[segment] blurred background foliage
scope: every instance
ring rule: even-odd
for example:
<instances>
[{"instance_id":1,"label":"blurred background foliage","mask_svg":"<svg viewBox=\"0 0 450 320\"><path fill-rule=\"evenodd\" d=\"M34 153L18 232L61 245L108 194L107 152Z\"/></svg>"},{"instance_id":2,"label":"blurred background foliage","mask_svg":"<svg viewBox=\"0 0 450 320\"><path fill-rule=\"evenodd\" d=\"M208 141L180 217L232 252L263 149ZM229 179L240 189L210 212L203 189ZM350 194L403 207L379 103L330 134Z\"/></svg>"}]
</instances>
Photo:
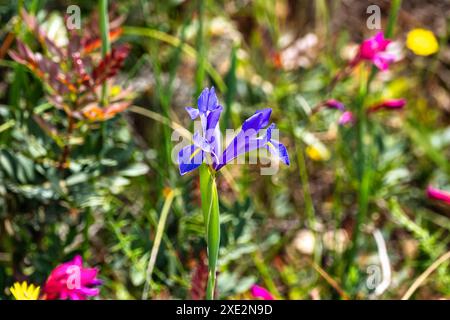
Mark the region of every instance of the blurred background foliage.
<instances>
[{"instance_id":1,"label":"blurred background foliage","mask_svg":"<svg viewBox=\"0 0 450 320\"><path fill-rule=\"evenodd\" d=\"M222 223L218 292L221 298L246 298L253 283L265 286L280 299L374 298L374 290L367 285L368 266L381 264L373 232L379 229L386 243L392 274L390 285L380 298L401 298L414 279L449 249L450 211L447 205L426 199L425 188L430 183L443 189L450 188L450 48L450 3L446 1L403 1L393 37L401 48L402 58L390 71L376 75L368 103L388 98L404 97L409 102L402 113L375 113L368 123L371 134L367 142L371 192L367 219L363 223L361 243L346 282L342 281L357 209L357 158L354 151L355 131L351 126L338 126L336 111L311 112L315 105L329 98L338 99L351 109L358 89L359 70L330 90L329 84L351 56L357 43L373 33L366 26L368 1L284 0L191 1L175 0L157 1L129 0L112 2L112 10L126 18L119 43L129 43L132 49L119 76L119 85L134 92L134 107L106 122L83 124L71 138L70 166L61 171L57 166L62 150L58 140L65 134L49 135L36 120L36 114L64 133L65 115L45 99L42 82L24 67L10 60L7 51L13 34L33 48L37 46L31 33L21 26L17 8L23 6L34 16L53 39L61 38L62 18L72 1L52 0L0 1L0 298L10 298L7 288L20 279L41 284L54 266L79 252L92 265L100 267L103 281L101 299L140 299L146 278L146 268L164 205L170 206L150 285L150 298L202 298L205 276L205 249L197 172L180 178L177 166L172 160L171 124L190 125L183 107L196 104L196 98L204 86L214 85L225 108L222 128L235 128L258 108L273 107L273 116L291 156L291 167L282 167L274 176L260 176L260 165L230 167L219 177ZM418 57L404 47L406 33L417 26L434 31L440 44L440 52L428 57ZM413 297L418 298L448 298L450 294L448 263L443 263ZM97 1L77 1L84 21L97 11ZM386 25L391 1L372 1L381 7L382 25ZM173 202L167 203L171 192L175 192Z\"/></svg>"}]
</instances>

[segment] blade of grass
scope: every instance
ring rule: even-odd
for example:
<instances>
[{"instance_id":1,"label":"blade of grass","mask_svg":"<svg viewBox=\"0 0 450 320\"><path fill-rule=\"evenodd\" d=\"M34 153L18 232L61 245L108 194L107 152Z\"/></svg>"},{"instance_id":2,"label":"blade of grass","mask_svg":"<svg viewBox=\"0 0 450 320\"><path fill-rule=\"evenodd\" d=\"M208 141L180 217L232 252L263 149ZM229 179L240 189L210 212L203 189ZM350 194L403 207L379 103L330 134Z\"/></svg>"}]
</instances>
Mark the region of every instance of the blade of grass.
<instances>
[{"instance_id":1,"label":"blade of grass","mask_svg":"<svg viewBox=\"0 0 450 320\"><path fill-rule=\"evenodd\" d=\"M230 63L230 67L225 77L225 81L227 88L225 95L225 110L223 119L221 124L223 128L227 128L231 123L231 110L232 102L236 96L237 84L237 79L236 75L237 63L236 47L233 47L231 52Z\"/></svg>"},{"instance_id":2,"label":"blade of grass","mask_svg":"<svg viewBox=\"0 0 450 320\"><path fill-rule=\"evenodd\" d=\"M109 28L108 5L108 0L100 0L99 3L100 30L101 36L102 44L101 48L102 58L105 58L110 52L111 48L109 36ZM105 106L107 105L107 95L108 97L107 88L107 83L105 82L102 87L101 100L102 105Z\"/></svg>"},{"instance_id":3,"label":"blade of grass","mask_svg":"<svg viewBox=\"0 0 450 320\"><path fill-rule=\"evenodd\" d=\"M391 5L387 26L385 32L385 36L386 38L390 38L392 37L394 33L394 29L398 16L399 11L401 6L401 0L393 0L391 1Z\"/></svg>"},{"instance_id":4,"label":"blade of grass","mask_svg":"<svg viewBox=\"0 0 450 320\"><path fill-rule=\"evenodd\" d=\"M343 300L349 300L349 297L341 287L338 282L334 279L322 268L313 261L310 261L311 265L314 269L314 270L318 272L321 277L323 277L328 284L335 289L340 296Z\"/></svg>"},{"instance_id":5,"label":"blade of grass","mask_svg":"<svg viewBox=\"0 0 450 320\"><path fill-rule=\"evenodd\" d=\"M423 272L414 282L401 299L402 300L408 300L414 293L422 284L439 266L445 262L450 259L450 251L448 251L438 259Z\"/></svg>"},{"instance_id":6,"label":"blade of grass","mask_svg":"<svg viewBox=\"0 0 450 320\"><path fill-rule=\"evenodd\" d=\"M368 88L370 80L370 76L362 69L361 76L360 86L356 103L356 108L357 120L355 126L356 133L357 153L356 157L357 161L357 175L359 183L358 194L358 209L352 237L352 244L345 258L345 264L342 283L346 286L353 286L347 283L347 275L354 262L359 245L359 239L361 231L361 225L366 218L368 209L369 187L369 177L366 168L367 168L364 138L366 134L366 112L364 112L364 105L366 97L368 93Z\"/></svg>"},{"instance_id":7,"label":"blade of grass","mask_svg":"<svg viewBox=\"0 0 450 320\"><path fill-rule=\"evenodd\" d=\"M176 190L170 190L166 198L162 209L157 228L156 233L151 252L146 272L146 278L144 288L142 295L142 300L147 300L150 288L152 275L163 235L166 222L174 197L178 194Z\"/></svg>"},{"instance_id":8,"label":"blade of grass","mask_svg":"<svg viewBox=\"0 0 450 320\"><path fill-rule=\"evenodd\" d=\"M195 74L196 91L195 96L198 96L201 92L203 88L203 84L205 75L205 66L206 52L204 42L204 32L203 28L204 12L205 11L204 6L204 0L198 0L198 27L196 40L197 58L197 66Z\"/></svg>"},{"instance_id":9,"label":"blade of grass","mask_svg":"<svg viewBox=\"0 0 450 320\"><path fill-rule=\"evenodd\" d=\"M277 299L281 299L281 296L270 274L270 272L264 260L260 251L258 251L252 256L256 267L261 275L267 288Z\"/></svg>"}]
</instances>

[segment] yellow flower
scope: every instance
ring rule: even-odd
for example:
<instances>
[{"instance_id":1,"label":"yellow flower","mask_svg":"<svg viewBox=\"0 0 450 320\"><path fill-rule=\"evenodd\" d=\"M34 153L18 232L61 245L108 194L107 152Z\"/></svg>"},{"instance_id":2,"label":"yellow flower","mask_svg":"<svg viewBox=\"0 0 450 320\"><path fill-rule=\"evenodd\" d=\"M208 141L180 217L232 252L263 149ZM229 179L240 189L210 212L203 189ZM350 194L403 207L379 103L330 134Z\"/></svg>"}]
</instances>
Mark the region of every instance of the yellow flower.
<instances>
[{"instance_id":1,"label":"yellow flower","mask_svg":"<svg viewBox=\"0 0 450 320\"><path fill-rule=\"evenodd\" d=\"M430 30L420 29L414 29L409 32L407 36L406 46L411 50L417 55L426 56L436 53L439 49L439 45L435 36Z\"/></svg>"},{"instance_id":2,"label":"yellow flower","mask_svg":"<svg viewBox=\"0 0 450 320\"><path fill-rule=\"evenodd\" d=\"M15 298L17 300L38 300L40 289L39 285L35 287L33 284L29 285L28 284L28 283L24 281L21 285L19 282L14 283L14 286L9 288L12 294Z\"/></svg>"},{"instance_id":3,"label":"yellow flower","mask_svg":"<svg viewBox=\"0 0 450 320\"><path fill-rule=\"evenodd\" d=\"M325 161L329 159L330 157L329 151L323 146L322 145L318 145L314 146L311 145L307 146L305 151L309 158L310 158L315 161Z\"/></svg>"}]
</instances>

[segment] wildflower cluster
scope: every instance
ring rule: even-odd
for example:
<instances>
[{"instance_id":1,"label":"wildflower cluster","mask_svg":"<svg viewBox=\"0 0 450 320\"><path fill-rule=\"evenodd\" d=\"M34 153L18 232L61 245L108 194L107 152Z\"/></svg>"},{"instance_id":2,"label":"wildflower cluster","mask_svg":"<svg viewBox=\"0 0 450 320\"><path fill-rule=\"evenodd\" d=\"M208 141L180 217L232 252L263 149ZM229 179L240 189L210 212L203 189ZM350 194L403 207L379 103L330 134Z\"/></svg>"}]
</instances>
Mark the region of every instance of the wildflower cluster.
<instances>
[{"instance_id":1,"label":"wildflower cluster","mask_svg":"<svg viewBox=\"0 0 450 320\"><path fill-rule=\"evenodd\" d=\"M29 285L25 282L20 283L16 283L10 289L12 295L18 300L36 300L40 299L47 300L84 300L89 297L94 297L99 295L99 290L98 286L103 282L97 278L98 269L94 268L87 268L83 267L83 262L81 257L77 255L72 260L59 265L52 270L45 283L41 295L40 292L40 287L33 284Z\"/></svg>"}]
</instances>

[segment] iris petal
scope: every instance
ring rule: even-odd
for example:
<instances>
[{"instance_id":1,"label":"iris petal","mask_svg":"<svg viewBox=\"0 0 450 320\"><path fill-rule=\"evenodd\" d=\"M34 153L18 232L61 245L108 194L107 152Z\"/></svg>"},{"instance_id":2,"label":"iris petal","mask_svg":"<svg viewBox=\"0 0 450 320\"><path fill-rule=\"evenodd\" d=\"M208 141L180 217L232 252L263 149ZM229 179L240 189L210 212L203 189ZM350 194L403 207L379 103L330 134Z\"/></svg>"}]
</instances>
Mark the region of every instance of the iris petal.
<instances>
[{"instance_id":1,"label":"iris petal","mask_svg":"<svg viewBox=\"0 0 450 320\"><path fill-rule=\"evenodd\" d=\"M216 96L214 87L211 87L211 89L207 88L204 89L200 95L198 99L198 108L200 112L205 113L209 110L214 110L217 106L218 101Z\"/></svg>"},{"instance_id":2,"label":"iris petal","mask_svg":"<svg viewBox=\"0 0 450 320\"><path fill-rule=\"evenodd\" d=\"M268 125L272 109L268 108L267 109L259 110L244 122L241 130L226 148L222 155L220 163L216 167L216 171L242 154L252 151L265 146L268 138L256 138L257 135L262 128ZM273 128L272 125L269 129Z\"/></svg>"},{"instance_id":3,"label":"iris petal","mask_svg":"<svg viewBox=\"0 0 450 320\"><path fill-rule=\"evenodd\" d=\"M185 109L188 113L191 119L194 120L198 117L200 112L198 111L200 110L190 107L186 107Z\"/></svg>"},{"instance_id":4,"label":"iris petal","mask_svg":"<svg viewBox=\"0 0 450 320\"><path fill-rule=\"evenodd\" d=\"M289 156L286 148L283 144L276 140L270 140L267 144L266 148L268 149L270 153L276 157L285 164L289 166L290 164Z\"/></svg>"},{"instance_id":5,"label":"iris petal","mask_svg":"<svg viewBox=\"0 0 450 320\"><path fill-rule=\"evenodd\" d=\"M199 167L203 161L203 151L199 148L194 145L188 145L180 150L178 155L178 159L180 174L183 175Z\"/></svg>"},{"instance_id":6,"label":"iris petal","mask_svg":"<svg viewBox=\"0 0 450 320\"><path fill-rule=\"evenodd\" d=\"M199 134L199 132L196 132L193 137L193 141L195 146L206 152L211 152L211 146L206 139Z\"/></svg>"},{"instance_id":7,"label":"iris petal","mask_svg":"<svg viewBox=\"0 0 450 320\"><path fill-rule=\"evenodd\" d=\"M271 115L272 109L270 108L266 108L268 109L264 109L256 111L256 113L246 120L244 122L242 126L242 130L245 131L252 129L257 133L261 128L265 127L269 124L269 120Z\"/></svg>"},{"instance_id":8,"label":"iris petal","mask_svg":"<svg viewBox=\"0 0 450 320\"><path fill-rule=\"evenodd\" d=\"M213 135L213 132L217 126L218 125L221 114L223 107L219 105L217 108L209 112L207 117L206 120L207 125L206 126L206 131L205 135L207 140Z\"/></svg>"}]
</instances>

